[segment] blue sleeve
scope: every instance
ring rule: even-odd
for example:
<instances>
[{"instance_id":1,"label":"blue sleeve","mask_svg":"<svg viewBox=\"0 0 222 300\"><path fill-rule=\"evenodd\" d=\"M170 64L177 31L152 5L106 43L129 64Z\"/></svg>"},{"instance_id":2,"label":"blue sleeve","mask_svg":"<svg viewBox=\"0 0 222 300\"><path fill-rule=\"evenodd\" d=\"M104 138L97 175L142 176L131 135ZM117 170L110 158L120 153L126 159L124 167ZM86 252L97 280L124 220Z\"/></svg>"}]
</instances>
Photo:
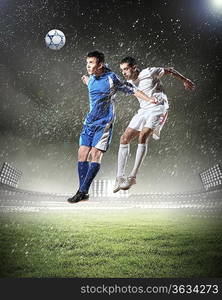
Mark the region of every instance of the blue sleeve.
<instances>
[{"instance_id":1,"label":"blue sleeve","mask_svg":"<svg viewBox=\"0 0 222 300\"><path fill-rule=\"evenodd\" d=\"M132 84L125 81L121 81L119 77L115 74L114 73L113 79L114 87L119 91L123 92L123 93L131 95L134 94L136 89Z\"/></svg>"}]
</instances>

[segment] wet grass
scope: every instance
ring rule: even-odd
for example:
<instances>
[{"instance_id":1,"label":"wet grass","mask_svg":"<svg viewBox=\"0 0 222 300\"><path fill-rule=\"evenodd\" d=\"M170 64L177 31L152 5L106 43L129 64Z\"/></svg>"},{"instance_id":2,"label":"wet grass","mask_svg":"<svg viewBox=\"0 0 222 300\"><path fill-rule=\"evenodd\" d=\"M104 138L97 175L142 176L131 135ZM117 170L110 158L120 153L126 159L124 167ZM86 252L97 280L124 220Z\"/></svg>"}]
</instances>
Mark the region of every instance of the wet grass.
<instances>
[{"instance_id":1,"label":"wet grass","mask_svg":"<svg viewBox=\"0 0 222 300\"><path fill-rule=\"evenodd\" d=\"M99 278L157 278L164 277L179 278L222 277L222 244L221 219L193 217L189 217L179 212L169 213L169 211L140 210L110 211L77 211L49 213L16 213L1 214L0 219L0 278L36 277L40 278L53 277L62 278L66 277Z\"/></svg>"}]
</instances>

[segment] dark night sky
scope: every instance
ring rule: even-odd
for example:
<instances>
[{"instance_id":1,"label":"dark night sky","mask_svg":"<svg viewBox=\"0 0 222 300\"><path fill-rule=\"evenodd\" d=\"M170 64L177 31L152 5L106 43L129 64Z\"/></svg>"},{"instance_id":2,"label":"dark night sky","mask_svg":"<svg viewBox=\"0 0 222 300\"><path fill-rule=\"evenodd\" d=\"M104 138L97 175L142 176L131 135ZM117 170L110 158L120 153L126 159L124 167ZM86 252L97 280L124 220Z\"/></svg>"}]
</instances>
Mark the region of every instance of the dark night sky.
<instances>
[{"instance_id":1,"label":"dark night sky","mask_svg":"<svg viewBox=\"0 0 222 300\"><path fill-rule=\"evenodd\" d=\"M0 117L0 163L8 161L24 172L20 187L36 190L62 192L71 192L77 181L75 174L76 152L78 148L78 138L84 116L88 109L87 89L81 82L80 78L85 72L85 55L90 51L96 49L104 52L110 68L119 73L119 60L127 55L135 56L141 68L151 66L171 66L195 82L198 89L194 92L185 91L181 82L166 76L162 79L168 96L171 101L169 119L162 132L161 141L150 141L148 154L138 177L139 182L133 192L194 190L201 188L198 175L199 172L221 161L221 98L222 91L220 77L222 66L221 54L222 44L222 4L219 8L213 5L214 0L166 0L154 1L132 0L120 1L114 0L94 1L84 0L80 1L12 0L1 0L0 5L1 48L0 63L1 72ZM102 168L98 178L114 178L119 138L131 118L138 108L138 101L132 97L126 97L119 93L116 99L117 118L111 147L103 159ZM45 33L54 28L62 30L66 37L66 45L58 52L46 48L44 41ZM134 156L135 145L133 145L131 160ZM141 178L146 178L145 185Z\"/></svg>"}]
</instances>

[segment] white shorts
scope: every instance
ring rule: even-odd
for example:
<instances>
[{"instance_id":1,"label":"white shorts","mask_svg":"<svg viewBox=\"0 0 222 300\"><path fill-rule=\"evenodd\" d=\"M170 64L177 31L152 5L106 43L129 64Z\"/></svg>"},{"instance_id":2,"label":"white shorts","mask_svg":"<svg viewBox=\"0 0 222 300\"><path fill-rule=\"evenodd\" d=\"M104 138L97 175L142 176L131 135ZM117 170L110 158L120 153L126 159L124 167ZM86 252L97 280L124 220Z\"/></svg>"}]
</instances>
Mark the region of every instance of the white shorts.
<instances>
[{"instance_id":1,"label":"white shorts","mask_svg":"<svg viewBox=\"0 0 222 300\"><path fill-rule=\"evenodd\" d=\"M165 109L164 105L158 105L154 107L153 107L150 109L139 109L138 113L133 117L128 126L130 128L139 131L141 131L144 127L152 129L155 129L157 126L162 125L164 119L167 114L167 110Z\"/></svg>"}]
</instances>

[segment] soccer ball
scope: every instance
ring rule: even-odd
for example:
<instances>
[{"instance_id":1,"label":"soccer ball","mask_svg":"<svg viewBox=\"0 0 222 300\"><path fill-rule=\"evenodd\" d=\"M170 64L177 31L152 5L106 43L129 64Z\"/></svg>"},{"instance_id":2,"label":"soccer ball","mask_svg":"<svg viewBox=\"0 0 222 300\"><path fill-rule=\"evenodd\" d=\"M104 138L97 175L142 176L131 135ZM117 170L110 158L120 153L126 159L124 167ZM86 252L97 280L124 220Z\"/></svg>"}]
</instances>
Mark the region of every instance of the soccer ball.
<instances>
[{"instance_id":1,"label":"soccer ball","mask_svg":"<svg viewBox=\"0 0 222 300\"><path fill-rule=\"evenodd\" d=\"M45 42L47 47L53 50L59 50L65 45L66 39L64 33L62 31L55 29L53 29L48 32L45 37Z\"/></svg>"}]
</instances>

